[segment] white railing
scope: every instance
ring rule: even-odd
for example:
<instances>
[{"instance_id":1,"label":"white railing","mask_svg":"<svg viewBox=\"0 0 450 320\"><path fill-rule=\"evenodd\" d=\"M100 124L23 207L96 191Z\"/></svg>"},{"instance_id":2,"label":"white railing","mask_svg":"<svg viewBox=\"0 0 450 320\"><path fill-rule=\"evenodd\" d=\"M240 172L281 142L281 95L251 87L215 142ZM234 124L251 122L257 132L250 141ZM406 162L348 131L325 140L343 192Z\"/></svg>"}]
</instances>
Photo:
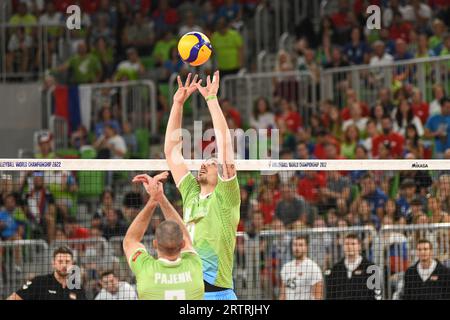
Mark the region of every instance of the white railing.
<instances>
[{"instance_id":1,"label":"white railing","mask_svg":"<svg viewBox=\"0 0 450 320\"><path fill-rule=\"evenodd\" d=\"M157 112L157 94L156 87L153 81L149 80L136 80L132 81L107 83L83 84L78 87L89 88L91 91L92 106L91 113L94 116L90 119L95 120L99 111L104 106L94 103L94 91L103 89L116 90L120 97L121 111L122 120L129 121L134 129L139 128L145 128L150 127L152 135L156 135L158 131ZM47 96L46 100L47 106L47 113L52 116L52 98L55 88L54 86L47 91ZM143 87L147 89L146 93L142 92Z\"/></svg>"}]
</instances>

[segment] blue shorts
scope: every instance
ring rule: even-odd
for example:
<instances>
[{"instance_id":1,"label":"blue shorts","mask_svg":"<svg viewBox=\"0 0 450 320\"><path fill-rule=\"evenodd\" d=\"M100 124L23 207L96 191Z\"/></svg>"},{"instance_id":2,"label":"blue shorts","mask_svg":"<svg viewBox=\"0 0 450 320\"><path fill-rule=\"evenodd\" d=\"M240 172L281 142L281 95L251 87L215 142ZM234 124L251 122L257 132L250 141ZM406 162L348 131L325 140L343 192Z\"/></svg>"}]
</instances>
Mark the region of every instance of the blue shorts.
<instances>
[{"instance_id":1,"label":"blue shorts","mask_svg":"<svg viewBox=\"0 0 450 320\"><path fill-rule=\"evenodd\" d=\"M230 289L226 290L213 292L205 292L204 296L204 300L237 300L237 297L235 293L232 289Z\"/></svg>"}]
</instances>

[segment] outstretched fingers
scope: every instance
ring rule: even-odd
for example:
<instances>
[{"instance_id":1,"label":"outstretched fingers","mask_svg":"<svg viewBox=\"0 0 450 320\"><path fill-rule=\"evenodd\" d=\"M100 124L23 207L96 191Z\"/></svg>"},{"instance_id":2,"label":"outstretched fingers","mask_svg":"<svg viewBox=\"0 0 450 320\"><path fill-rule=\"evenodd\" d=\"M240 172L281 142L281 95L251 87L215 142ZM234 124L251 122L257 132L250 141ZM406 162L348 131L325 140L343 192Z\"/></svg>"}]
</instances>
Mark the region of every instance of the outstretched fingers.
<instances>
[{"instance_id":1,"label":"outstretched fingers","mask_svg":"<svg viewBox=\"0 0 450 320\"><path fill-rule=\"evenodd\" d=\"M191 73L189 73L186 80L185 85L186 88L189 87L190 83L191 75Z\"/></svg>"}]
</instances>

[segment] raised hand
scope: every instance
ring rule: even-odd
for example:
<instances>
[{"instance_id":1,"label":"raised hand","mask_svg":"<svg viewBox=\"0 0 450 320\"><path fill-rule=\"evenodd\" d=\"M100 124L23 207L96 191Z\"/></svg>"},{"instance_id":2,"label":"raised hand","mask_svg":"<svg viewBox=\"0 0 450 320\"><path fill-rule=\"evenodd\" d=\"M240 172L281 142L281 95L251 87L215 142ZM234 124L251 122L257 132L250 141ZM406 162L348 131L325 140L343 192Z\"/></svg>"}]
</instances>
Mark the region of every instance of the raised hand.
<instances>
[{"instance_id":1,"label":"raised hand","mask_svg":"<svg viewBox=\"0 0 450 320\"><path fill-rule=\"evenodd\" d=\"M201 80L197 83L195 85L199 91L202 95L202 96L206 98L210 96L216 96L218 91L220 82L220 78L219 71L215 71L212 81L211 80L209 75L207 78L207 83L205 87L202 87L200 84Z\"/></svg>"},{"instance_id":2,"label":"raised hand","mask_svg":"<svg viewBox=\"0 0 450 320\"><path fill-rule=\"evenodd\" d=\"M154 200L158 202L162 200L163 192L163 182L165 182L167 178L169 173L165 171L153 177L153 178L146 174L137 175L133 178L132 182L137 183L142 183L146 191L150 196Z\"/></svg>"},{"instance_id":3,"label":"raised hand","mask_svg":"<svg viewBox=\"0 0 450 320\"><path fill-rule=\"evenodd\" d=\"M189 73L186 80L185 84L182 83L180 76L177 76L178 88L173 97L174 102L181 103L179 104L184 104L185 102L194 91L197 90L197 84L199 84L203 81L201 79L197 82L198 75L195 75L191 83L190 81L191 77L191 73Z\"/></svg>"}]
</instances>

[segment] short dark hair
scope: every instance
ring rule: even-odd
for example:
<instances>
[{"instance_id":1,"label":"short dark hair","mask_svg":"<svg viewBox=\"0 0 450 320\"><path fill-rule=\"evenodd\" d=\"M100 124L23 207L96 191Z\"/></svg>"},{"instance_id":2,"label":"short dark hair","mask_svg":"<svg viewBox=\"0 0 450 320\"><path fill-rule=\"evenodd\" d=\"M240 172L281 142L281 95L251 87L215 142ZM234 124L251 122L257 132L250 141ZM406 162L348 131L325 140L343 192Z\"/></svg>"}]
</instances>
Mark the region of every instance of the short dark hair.
<instances>
[{"instance_id":1,"label":"short dark hair","mask_svg":"<svg viewBox=\"0 0 450 320\"><path fill-rule=\"evenodd\" d=\"M304 235L297 235L299 236L295 236L293 240L293 241L296 240L304 240L308 246L309 243L308 236Z\"/></svg>"},{"instance_id":2,"label":"short dark hair","mask_svg":"<svg viewBox=\"0 0 450 320\"><path fill-rule=\"evenodd\" d=\"M181 245L183 240L183 234L179 224L174 221L166 220L161 223L157 228L155 234L155 238L158 244L158 249L162 251L167 254L172 255L179 253L181 249Z\"/></svg>"},{"instance_id":3,"label":"short dark hair","mask_svg":"<svg viewBox=\"0 0 450 320\"><path fill-rule=\"evenodd\" d=\"M421 244L427 243L428 245L429 243L430 249L433 249L433 245L432 245L431 241L430 241L426 239L419 239L417 242L416 247Z\"/></svg>"},{"instance_id":4,"label":"short dark hair","mask_svg":"<svg viewBox=\"0 0 450 320\"><path fill-rule=\"evenodd\" d=\"M73 253L71 249L69 247L65 246L61 246L54 250L53 254L53 258L57 258L55 257L59 254L69 254L73 260Z\"/></svg>"},{"instance_id":5,"label":"short dark hair","mask_svg":"<svg viewBox=\"0 0 450 320\"><path fill-rule=\"evenodd\" d=\"M100 281L102 278L111 274L114 276L115 276L115 274L113 270L111 269L110 269L103 271L100 275L100 279L99 277Z\"/></svg>"},{"instance_id":6,"label":"short dark hair","mask_svg":"<svg viewBox=\"0 0 450 320\"><path fill-rule=\"evenodd\" d=\"M446 102L450 102L450 97L446 96L445 96L443 97L442 97L440 101L440 105L443 106Z\"/></svg>"},{"instance_id":7,"label":"short dark hair","mask_svg":"<svg viewBox=\"0 0 450 320\"><path fill-rule=\"evenodd\" d=\"M349 234L348 234L343 238L346 239L354 239L358 241L358 243L360 243L360 239L357 234L351 233Z\"/></svg>"}]
</instances>

